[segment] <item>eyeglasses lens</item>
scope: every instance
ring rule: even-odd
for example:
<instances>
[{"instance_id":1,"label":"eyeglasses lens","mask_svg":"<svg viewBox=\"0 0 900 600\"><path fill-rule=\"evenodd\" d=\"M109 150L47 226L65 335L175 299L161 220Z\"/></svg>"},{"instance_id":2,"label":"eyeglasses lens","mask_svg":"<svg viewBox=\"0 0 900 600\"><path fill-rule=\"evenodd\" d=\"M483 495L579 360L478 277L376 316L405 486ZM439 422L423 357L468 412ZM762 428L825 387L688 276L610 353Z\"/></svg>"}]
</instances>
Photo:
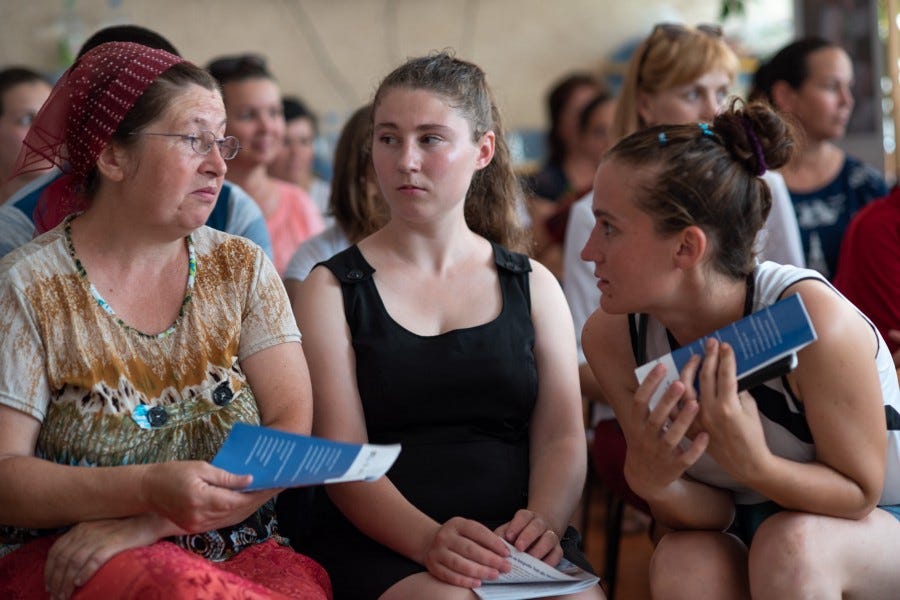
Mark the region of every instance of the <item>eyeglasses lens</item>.
<instances>
[{"instance_id":1,"label":"eyeglasses lens","mask_svg":"<svg viewBox=\"0 0 900 600\"><path fill-rule=\"evenodd\" d=\"M220 152L225 160L231 160L236 156L240 148L239 140L233 136L228 136L220 140L217 140Z\"/></svg>"},{"instance_id":2,"label":"eyeglasses lens","mask_svg":"<svg viewBox=\"0 0 900 600\"><path fill-rule=\"evenodd\" d=\"M220 153L223 159L229 160L235 157L240 147L237 139L233 136L228 136L224 138L216 138L212 132L208 131L202 131L192 138L192 148L198 153L204 155L208 154L212 149L214 145L218 145Z\"/></svg>"}]
</instances>

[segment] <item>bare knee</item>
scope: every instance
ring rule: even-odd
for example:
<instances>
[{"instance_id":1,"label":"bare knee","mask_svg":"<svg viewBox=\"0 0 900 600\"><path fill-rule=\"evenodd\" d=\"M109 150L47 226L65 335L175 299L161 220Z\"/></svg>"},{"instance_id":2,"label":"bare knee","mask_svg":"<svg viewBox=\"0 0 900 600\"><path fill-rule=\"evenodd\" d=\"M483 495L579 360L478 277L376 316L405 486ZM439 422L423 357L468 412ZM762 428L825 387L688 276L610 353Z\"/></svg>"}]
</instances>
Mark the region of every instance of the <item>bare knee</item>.
<instances>
[{"instance_id":1,"label":"bare knee","mask_svg":"<svg viewBox=\"0 0 900 600\"><path fill-rule=\"evenodd\" d=\"M806 513L782 512L770 517L759 527L752 541L749 562L749 575L753 597L790 597L794 598L813 597L809 594L821 589L835 589L831 582L831 573L821 567L827 562L821 553L822 517Z\"/></svg>"},{"instance_id":2,"label":"bare knee","mask_svg":"<svg viewBox=\"0 0 900 600\"><path fill-rule=\"evenodd\" d=\"M684 552L690 550L690 534L673 532L666 535L659 541L652 555L649 569L652 597L657 598L664 598L667 590L672 590L675 583L683 578L682 563Z\"/></svg>"},{"instance_id":3,"label":"bare knee","mask_svg":"<svg viewBox=\"0 0 900 600\"><path fill-rule=\"evenodd\" d=\"M454 586L440 581L427 572L421 572L409 576L394 584L380 596L379 600L408 600L412 599L445 600L477 600L476 594L468 588Z\"/></svg>"},{"instance_id":4,"label":"bare knee","mask_svg":"<svg viewBox=\"0 0 900 600\"><path fill-rule=\"evenodd\" d=\"M723 533L704 531L672 532L664 536L657 546L650 563L650 580L652 596L656 599L699 598L746 598L748 586L746 574L746 550L739 541ZM685 577L685 573L690 573L692 577Z\"/></svg>"}]
</instances>

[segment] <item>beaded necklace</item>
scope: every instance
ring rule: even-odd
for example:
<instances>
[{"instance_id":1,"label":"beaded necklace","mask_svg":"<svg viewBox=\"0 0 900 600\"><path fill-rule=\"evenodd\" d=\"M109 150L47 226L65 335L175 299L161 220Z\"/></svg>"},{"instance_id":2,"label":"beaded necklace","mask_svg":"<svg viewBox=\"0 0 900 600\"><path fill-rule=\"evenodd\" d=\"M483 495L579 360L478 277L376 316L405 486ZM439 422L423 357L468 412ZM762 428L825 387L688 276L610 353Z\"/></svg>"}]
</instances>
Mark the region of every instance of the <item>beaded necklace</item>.
<instances>
[{"instance_id":1,"label":"beaded necklace","mask_svg":"<svg viewBox=\"0 0 900 600\"><path fill-rule=\"evenodd\" d=\"M77 271L80 276L89 286L90 293L99 306L114 319L119 326L144 338L153 339L161 339L170 335L175 331L185 312L187 305L191 301L196 273L196 258L194 244L190 234L184 237L188 252L188 280L185 295L175 321L165 330L157 334L147 334L129 325L122 320L90 281L86 270L77 255L71 238L71 222L76 215L72 215L66 219L64 229L67 248L69 254L73 260Z\"/></svg>"}]
</instances>

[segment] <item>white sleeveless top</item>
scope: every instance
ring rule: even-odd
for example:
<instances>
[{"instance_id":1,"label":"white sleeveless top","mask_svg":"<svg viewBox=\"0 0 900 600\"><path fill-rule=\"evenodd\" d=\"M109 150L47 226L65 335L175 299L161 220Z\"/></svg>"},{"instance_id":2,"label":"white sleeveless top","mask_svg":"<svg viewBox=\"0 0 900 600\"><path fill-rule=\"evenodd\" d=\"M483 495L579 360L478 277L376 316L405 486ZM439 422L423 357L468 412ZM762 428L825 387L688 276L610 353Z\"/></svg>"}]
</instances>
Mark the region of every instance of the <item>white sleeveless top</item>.
<instances>
[{"instance_id":1,"label":"white sleeveless top","mask_svg":"<svg viewBox=\"0 0 900 600\"><path fill-rule=\"evenodd\" d=\"M771 379L749 391L757 403L767 443L773 454L798 462L812 462L815 458L815 448L802 407L790 390L785 378ZM874 325L867 319L879 343L874 358L878 370L887 421L888 447L884 490L878 504L882 506L900 504L900 392L897 375L890 352ZM816 271L766 261L756 266L752 313L777 302L789 286L806 279L818 280L843 297L830 283ZM695 480L733 491L736 504L753 504L768 500L764 496L738 483L725 472L708 454L704 454L687 472ZM645 343L647 361L672 352L665 326L648 316ZM631 315L632 321L636 321L637 315Z\"/></svg>"}]
</instances>

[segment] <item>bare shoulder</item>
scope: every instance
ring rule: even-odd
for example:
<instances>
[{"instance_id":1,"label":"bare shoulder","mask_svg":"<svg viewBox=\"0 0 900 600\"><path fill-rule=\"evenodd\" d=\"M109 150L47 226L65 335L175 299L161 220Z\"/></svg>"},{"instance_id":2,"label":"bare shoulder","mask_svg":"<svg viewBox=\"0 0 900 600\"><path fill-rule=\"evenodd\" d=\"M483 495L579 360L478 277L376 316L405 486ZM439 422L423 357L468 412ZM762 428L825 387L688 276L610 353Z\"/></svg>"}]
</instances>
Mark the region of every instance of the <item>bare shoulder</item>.
<instances>
[{"instance_id":1,"label":"bare shoulder","mask_svg":"<svg viewBox=\"0 0 900 600\"><path fill-rule=\"evenodd\" d=\"M529 263L532 270L532 280L541 282L541 284L546 285L552 283L559 287L559 283L555 276L551 273L549 269L536 259L529 258Z\"/></svg>"},{"instance_id":2,"label":"bare shoulder","mask_svg":"<svg viewBox=\"0 0 900 600\"><path fill-rule=\"evenodd\" d=\"M827 285L820 281L811 279L799 281L787 288L782 297L799 294L809 315L817 334L817 342L811 346L836 350L841 347L853 351L869 349L868 356L873 356L877 343L873 328L862 315L857 308Z\"/></svg>"},{"instance_id":3,"label":"bare shoulder","mask_svg":"<svg viewBox=\"0 0 900 600\"><path fill-rule=\"evenodd\" d=\"M582 333L582 342L584 354L591 369L606 398L621 420L622 412L629 404L632 396L637 387L637 381L634 372L636 365L633 353L627 315L609 314L598 308L587 320Z\"/></svg>"},{"instance_id":4,"label":"bare shoulder","mask_svg":"<svg viewBox=\"0 0 900 600\"><path fill-rule=\"evenodd\" d=\"M286 284L290 284L289 291L298 299L309 299L323 293L330 289L339 292L340 288L339 282L337 278L328 268L320 265L312 269L306 279L302 281L290 280Z\"/></svg>"},{"instance_id":5,"label":"bare shoulder","mask_svg":"<svg viewBox=\"0 0 900 600\"><path fill-rule=\"evenodd\" d=\"M327 267L319 266L312 270L306 279L291 286L289 293L293 311L299 327L304 336L321 327L327 329L333 326L336 319L343 319L343 306L340 283Z\"/></svg>"},{"instance_id":6,"label":"bare shoulder","mask_svg":"<svg viewBox=\"0 0 900 600\"><path fill-rule=\"evenodd\" d=\"M875 359L878 343L874 328L852 304L826 285L814 280L804 280L793 285L786 290L785 297L795 293L800 295L816 332L816 341L798 352L799 366L788 378L796 388L801 401L810 409L822 399L829 398L832 402L842 399L855 404L863 396L879 397L880 384Z\"/></svg>"},{"instance_id":7,"label":"bare shoulder","mask_svg":"<svg viewBox=\"0 0 900 600\"><path fill-rule=\"evenodd\" d=\"M582 340L585 354L589 362L593 360L600 362L612 362L627 368L636 368L632 350L628 321L628 315L621 314L609 314L599 308L587 318L582 334Z\"/></svg>"},{"instance_id":8,"label":"bare shoulder","mask_svg":"<svg viewBox=\"0 0 900 600\"><path fill-rule=\"evenodd\" d=\"M565 304L565 298L562 292L562 287L558 279L541 263L534 259L528 259L532 270L529 280L533 300L539 300L557 302L561 301Z\"/></svg>"}]
</instances>

